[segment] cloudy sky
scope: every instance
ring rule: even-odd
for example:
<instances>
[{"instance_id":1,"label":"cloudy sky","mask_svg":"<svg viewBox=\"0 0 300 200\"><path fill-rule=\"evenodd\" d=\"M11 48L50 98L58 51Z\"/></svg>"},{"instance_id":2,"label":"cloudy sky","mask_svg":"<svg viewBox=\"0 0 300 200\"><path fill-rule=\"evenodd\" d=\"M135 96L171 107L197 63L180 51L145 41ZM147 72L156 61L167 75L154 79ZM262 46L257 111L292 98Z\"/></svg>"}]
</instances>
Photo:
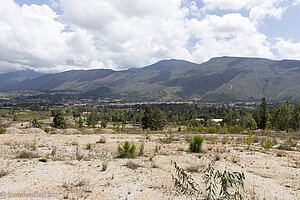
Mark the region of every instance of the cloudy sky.
<instances>
[{"instance_id":1,"label":"cloudy sky","mask_svg":"<svg viewBox=\"0 0 300 200\"><path fill-rule=\"evenodd\" d=\"M31 69L45 73L49 73L75 69L109 68L117 70L148 65L163 59L183 59L199 63L206 61L212 57L223 56L240 56L259 57L275 59L300 59L300 0L204 0L200 1L190 0L0 0L0 72L4 72L25 69Z\"/></svg>"}]
</instances>

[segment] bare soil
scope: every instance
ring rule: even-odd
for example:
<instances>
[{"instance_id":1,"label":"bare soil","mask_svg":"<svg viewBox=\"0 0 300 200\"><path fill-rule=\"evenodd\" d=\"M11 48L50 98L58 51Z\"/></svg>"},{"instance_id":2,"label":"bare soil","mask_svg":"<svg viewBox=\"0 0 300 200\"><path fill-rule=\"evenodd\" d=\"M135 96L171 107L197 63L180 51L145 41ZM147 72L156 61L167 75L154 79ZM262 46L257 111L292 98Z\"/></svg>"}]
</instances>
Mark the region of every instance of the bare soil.
<instances>
[{"instance_id":1,"label":"bare soil","mask_svg":"<svg viewBox=\"0 0 300 200\"><path fill-rule=\"evenodd\" d=\"M211 135L205 134L206 139L204 145L205 152L197 154L187 152L190 133L174 133L174 141L166 142L166 134L115 134L109 129L99 133L81 134L73 130L69 130L66 135L62 130L57 134L22 134L6 134L0 135L0 155L1 171L6 172L0 179L0 194L35 193L33 192L43 193L47 192L55 195L56 199L101 199L105 200L122 199L140 200L145 199L190 199L185 196L176 194L171 177L174 172L174 167L170 161L175 161L181 167L185 169L193 167L202 168L213 160L217 160L216 156L221 158L215 164L216 168L222 170L227 169L232 171L245 173L245 199L288 200L300 200L300 151L287 151L274 149L264 150L257 144L251 145L250 150L242 141L245 135ZM139 147L144 143L144 154L132 159L124 159L116 158L117 146L126 140L134 142ZM28 158L17 158L22 149L32 153L36 156ZM199 172L186 172L193 176L196 182L201 184L202 176ZM128 161L133 162L138 167L135 169L128 168ZM100 139L104 139L106 143L96 143ZM89 151L86 146L89 142L92 147ZM103 164L107 164L107 170L103 171Z\"/></svg>"}]
</instances>

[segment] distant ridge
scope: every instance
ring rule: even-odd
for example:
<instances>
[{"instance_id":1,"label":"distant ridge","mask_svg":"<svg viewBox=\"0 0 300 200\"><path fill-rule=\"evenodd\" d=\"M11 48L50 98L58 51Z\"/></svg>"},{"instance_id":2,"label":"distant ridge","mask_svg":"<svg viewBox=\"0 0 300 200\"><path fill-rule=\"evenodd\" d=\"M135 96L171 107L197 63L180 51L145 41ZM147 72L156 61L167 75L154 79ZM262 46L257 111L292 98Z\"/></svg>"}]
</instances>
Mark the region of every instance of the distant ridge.
<instances>
[{"instance_id":1,"label":"distant ridge","mask_svg":"<svg viewBox=\"0 0 300 200\"><path fill-rule=\"evenodd\" d=\"M213 58L203 64L198 64L182 60L163 60L151 65L140 68L133 68L122 71L115 71L107 69L85 70L76 70L59 73L27 78L22 81L9 81L9 89L28 90L75 90L86 96L109 97L113 97L138 100L165 100L172 99L176 100L185 99L192 99L196 98L208 101L215 101L219 102L232 100L233 101L239 101L258 100L264 96L271 100L285 100L300 101L300 61L294 60L284 60L278 61L262 58L230 57L226 56ZM7 83L3 80L0 84L1 89L7 87Z\"/></svg>"}]
</instances>

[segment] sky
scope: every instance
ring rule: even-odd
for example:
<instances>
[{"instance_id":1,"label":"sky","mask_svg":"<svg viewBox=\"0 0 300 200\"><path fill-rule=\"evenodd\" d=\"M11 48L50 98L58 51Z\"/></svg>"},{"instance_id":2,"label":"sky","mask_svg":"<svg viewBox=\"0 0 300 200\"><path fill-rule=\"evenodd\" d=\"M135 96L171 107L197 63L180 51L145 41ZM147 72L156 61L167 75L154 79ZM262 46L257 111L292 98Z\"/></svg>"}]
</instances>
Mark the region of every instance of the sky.
<instances>
[{"instance_id":1,"label":"sky","mask_svg":"<svg viewBox=\"0 0 300 200\"><path fill-rule=\"evenodd\" d=\"M300 0L149 0L0 0L0 73L11 71L29 69L45 73L52 73L70 70L104 68L119 70L135 67L142 67L164 59L182 59L198 63L208 61L211 57L228 56L259 57L273 59L300 59Z\"/></svg>"}]
</instances>

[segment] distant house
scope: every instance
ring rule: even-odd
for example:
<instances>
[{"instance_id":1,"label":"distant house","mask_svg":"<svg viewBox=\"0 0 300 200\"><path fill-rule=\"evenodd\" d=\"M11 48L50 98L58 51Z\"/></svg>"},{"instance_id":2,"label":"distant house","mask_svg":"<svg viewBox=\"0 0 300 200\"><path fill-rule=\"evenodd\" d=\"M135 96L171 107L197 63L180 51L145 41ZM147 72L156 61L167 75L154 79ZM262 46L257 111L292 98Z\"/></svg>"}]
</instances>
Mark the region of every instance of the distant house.
<instances>
[{"instance_id":1,"label":"distant house","mask_svg":"<svg viewBox=\"0 0 300 200\"><path fill-rule=\"evenodd\" d=\"M211 119L212 122L217 122L218 123L223 121L223 119Z\"/></svg>"}]
</instances>

